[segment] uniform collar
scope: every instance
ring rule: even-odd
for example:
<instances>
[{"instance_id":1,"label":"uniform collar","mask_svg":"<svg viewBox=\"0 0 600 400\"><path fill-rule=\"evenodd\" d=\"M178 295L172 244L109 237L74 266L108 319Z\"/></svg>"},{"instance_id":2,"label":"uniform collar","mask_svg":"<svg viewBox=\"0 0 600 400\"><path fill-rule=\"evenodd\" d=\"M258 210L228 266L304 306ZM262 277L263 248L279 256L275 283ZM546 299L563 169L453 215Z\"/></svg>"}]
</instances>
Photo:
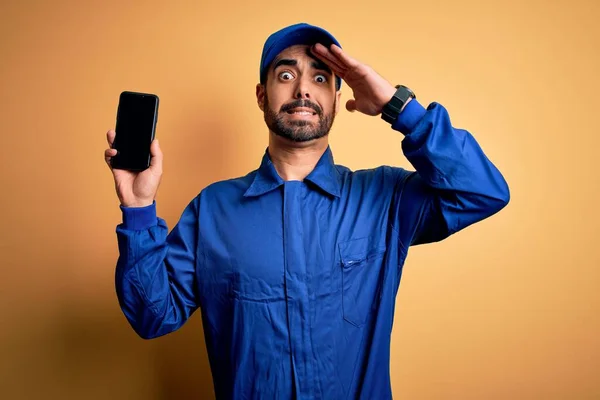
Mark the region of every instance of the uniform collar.
<instances>
[{"instance_id":1,"label":"uniform collar","mask_svg":"<svg viewBox=\"0 0 600 400\"><path fill-rule=\"evenodd\" d=\"M340 197L341 187L341 176L335 166L333 156L329 145L313 170L304 180L309 181L331 196ZM244 192L244 197L260 196L277 188L284 183L283 179L278 174L272 161L267 147L263 156L261 164L250 187Z\"/></svg>"}]
</instances>

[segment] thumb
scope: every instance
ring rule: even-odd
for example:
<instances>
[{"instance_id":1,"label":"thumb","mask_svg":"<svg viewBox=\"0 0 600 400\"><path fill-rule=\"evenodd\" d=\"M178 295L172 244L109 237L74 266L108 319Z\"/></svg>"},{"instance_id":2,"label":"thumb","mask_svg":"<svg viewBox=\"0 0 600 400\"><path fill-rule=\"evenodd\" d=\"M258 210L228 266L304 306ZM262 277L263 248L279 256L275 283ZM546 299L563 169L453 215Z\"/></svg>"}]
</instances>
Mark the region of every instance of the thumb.
<instances>
[{"instance_id":1,"label":"thumb","mask_svg":"<svg viewBox=\"0 0 600 400\"><path fill-rule=\"evenodd\" d=\"M346 109L351 112L357 111L356 110L356 101L353 99L351 99L347 101L346 105Z\"/></svg>"},{"instance_id":2,"label":"thumb","mask_svg":"<svg viewBox=\"0 0 600 400\"><path fill-rule=\"evenodd\" d=\"M161 149L160 150L158 139L154 139L150 147L151 159L150 163L151 167L156 168L162 169L162 163L163 155Z\"/></svg>"}]
</instances>

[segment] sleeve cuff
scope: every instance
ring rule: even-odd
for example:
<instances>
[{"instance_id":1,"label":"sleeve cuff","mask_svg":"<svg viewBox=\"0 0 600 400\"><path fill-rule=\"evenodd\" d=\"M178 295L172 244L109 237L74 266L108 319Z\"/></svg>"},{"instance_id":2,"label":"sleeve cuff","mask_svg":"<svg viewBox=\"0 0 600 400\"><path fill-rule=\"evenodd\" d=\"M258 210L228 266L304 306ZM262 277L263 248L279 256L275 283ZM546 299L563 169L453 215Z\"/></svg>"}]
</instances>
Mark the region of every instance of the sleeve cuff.
<instances>
[{"instance_id":1,"label":"sleeve cuff","mask_svg":"<svg viewBox=\"0 0 600 400\"><path fill-rule=\"evenodd\" d=\"M143 207L127 207L120 204L120 208L122 212L123 224L123 229L136 230L143 230L151 227L157 225L156 202L155 200L151 205Z\"/></svg>"},{"instance_id":2,"label":"sleeve cuff","mask_svg":"<svg viewBox=\"0 0 600 400\"><path fill-rule=\"evenodd\" d=\"M414 128L423 117L427 111L414 97L406 106L398 116L392 125L393 129L402 133L406 135L410 134Z\"/></svg>"}]
</instances>

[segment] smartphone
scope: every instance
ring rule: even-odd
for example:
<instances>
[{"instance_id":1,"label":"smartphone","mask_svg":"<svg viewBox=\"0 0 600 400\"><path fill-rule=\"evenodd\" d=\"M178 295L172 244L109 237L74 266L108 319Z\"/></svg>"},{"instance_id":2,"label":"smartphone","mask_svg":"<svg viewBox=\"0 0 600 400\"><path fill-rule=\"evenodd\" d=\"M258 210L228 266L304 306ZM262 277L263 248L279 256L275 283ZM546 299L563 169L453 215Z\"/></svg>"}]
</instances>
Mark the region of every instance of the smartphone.
<instances>
[{"instance_id":1,"label":"smartphone","mask_svg":"<svg viewBox=\"0 0 600 400\"><path fill-rule=\"evenodd\" d=\"M124 91L120 94L117 112L115 131L115 136L112 147L117 150L118 154L111 158L111 166L115 169L124 169L134 171L142 171L150 167L150 146L155 137L158 114L159 98L155 94Z\"/></svg>"}]
</instances>

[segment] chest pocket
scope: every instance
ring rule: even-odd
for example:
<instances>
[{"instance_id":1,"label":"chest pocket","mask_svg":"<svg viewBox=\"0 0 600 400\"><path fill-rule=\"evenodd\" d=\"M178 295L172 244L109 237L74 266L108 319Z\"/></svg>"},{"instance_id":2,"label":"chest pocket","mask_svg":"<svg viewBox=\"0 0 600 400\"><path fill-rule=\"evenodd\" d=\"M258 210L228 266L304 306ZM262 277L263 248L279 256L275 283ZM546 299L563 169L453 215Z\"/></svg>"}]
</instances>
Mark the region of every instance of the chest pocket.
<instances>
[{"instance_id":1,"label":"chest pocket","mask_svg":"<svg viewBox=\"0 0 600 400\"><path fill-rule=\"evenodd\" d=\"M384 270L384 261L386 250L385 241L380 241L378 237L371 236L338 243L342 272L342 300L343 318L348 322L358 327L364 325L370 313L376 305L380 289L380 283L383 278Z\"/></svg>"}]
</instances>

